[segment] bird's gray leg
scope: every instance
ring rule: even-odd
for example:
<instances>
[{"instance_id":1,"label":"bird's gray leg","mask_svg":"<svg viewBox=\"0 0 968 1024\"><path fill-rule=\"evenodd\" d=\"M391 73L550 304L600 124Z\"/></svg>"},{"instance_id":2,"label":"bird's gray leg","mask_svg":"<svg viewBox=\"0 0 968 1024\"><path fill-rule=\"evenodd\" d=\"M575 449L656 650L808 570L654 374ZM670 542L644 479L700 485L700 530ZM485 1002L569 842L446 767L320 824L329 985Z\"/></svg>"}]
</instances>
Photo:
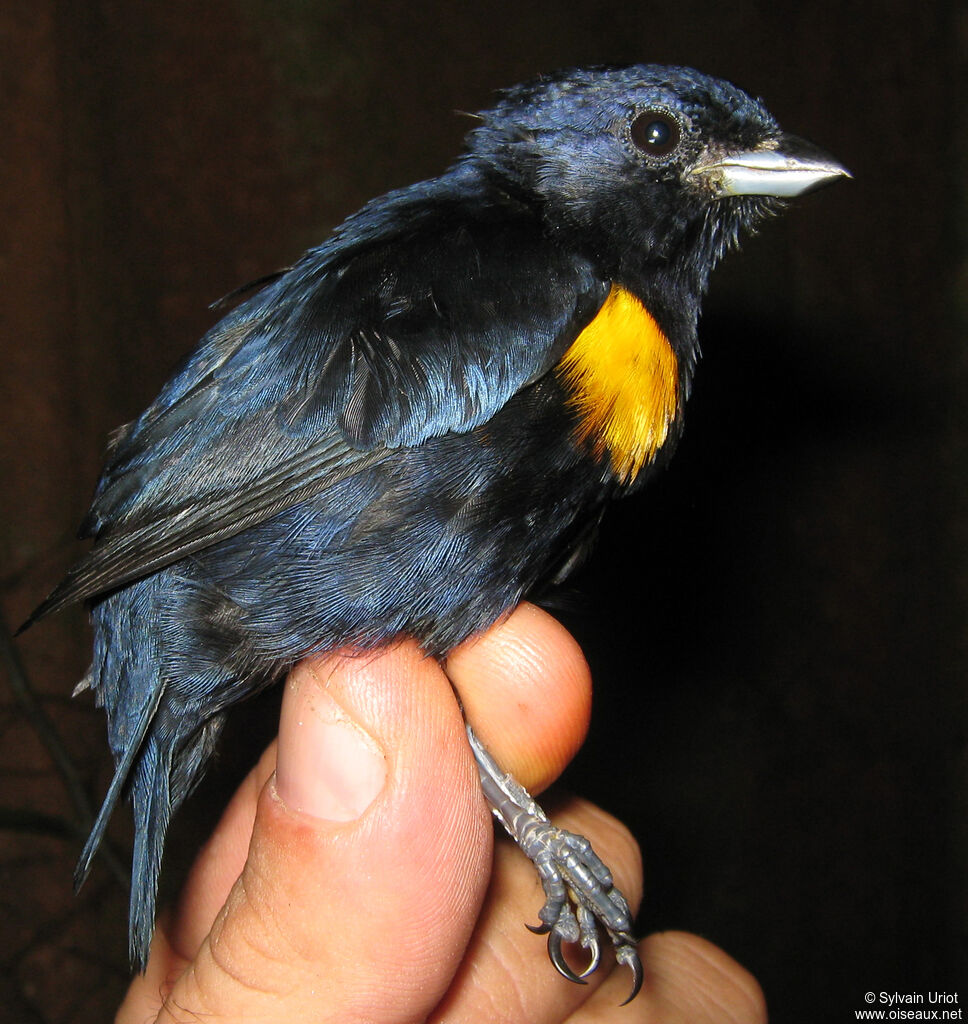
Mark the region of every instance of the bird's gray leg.
<instances>
[{"instance_id":1,"label":"bird's gray leg","mask_svg":"<svg viewBox=\"0 0 968 1024\"><path fill-rule=\"evenodd\" d=\"M617 961L630 967L633 973L633 989L626 1003L636 996L642 984L643 971L631 930L631 913L623 894L614 887L611 874L585 838L554 826L528 792L510 775L502 770L477 737L471 726L466 725L467 735L478 766L483 790L495 816L535 866L547 900L539 912L541 926L528 928L540 934L548 933L549 957L557 970L567 979L580 983L598 967L601 955L599 924L613 944ZM562 955L562 942L576 942L590 952L590 964L579 974L572 970Z\"/></svg>"}]
</instances>

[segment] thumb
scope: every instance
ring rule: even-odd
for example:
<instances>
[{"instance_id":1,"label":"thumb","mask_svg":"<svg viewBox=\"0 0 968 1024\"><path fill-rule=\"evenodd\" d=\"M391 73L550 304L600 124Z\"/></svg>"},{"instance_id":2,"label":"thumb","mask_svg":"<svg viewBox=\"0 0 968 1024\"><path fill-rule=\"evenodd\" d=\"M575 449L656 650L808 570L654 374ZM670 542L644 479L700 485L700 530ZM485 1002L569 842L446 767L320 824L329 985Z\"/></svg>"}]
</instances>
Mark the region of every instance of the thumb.
<instances>
[{"instance_id":1,"label":"thumb","mask_svg":"<svg viewBox=\"0 0 968 1024\"><path fill-rule=\"evenodd\" d=\"M164 1004L178 1020L188 1011L209 1021L251 1019L266 1021L365 1019L372 1022L421 1020L431 1011L450 983L475 922L489 874L491 827L450 685L438 665L408 642L387 651L356 656L337 655L301 663L289 677L283 702L276 770L260 794L247 862L195 958L175 984Z\"/></svg>"}]
</instances>

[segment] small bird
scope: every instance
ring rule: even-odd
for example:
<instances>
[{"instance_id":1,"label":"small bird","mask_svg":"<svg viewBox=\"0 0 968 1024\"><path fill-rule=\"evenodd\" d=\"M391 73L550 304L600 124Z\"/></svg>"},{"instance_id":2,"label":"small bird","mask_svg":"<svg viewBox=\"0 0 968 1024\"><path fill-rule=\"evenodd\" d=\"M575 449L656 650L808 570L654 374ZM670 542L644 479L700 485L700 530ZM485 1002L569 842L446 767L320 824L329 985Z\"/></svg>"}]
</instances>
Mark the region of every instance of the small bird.
<instances>
[{"instance_id":1,"label":"small bird","mask_svg":"<svg viewBox=\"0 0 968 1024\"><path fill-rule=\"evenodd\" d=\"M116 771L77 867L75 885L83 883L120 795L130 795L136 824L129 919L131 961L144 969L154 922L157 885L169 819L198 781L233 704L278 681L302 657L336 648L373 649L407 635L438 658L512 609L524 596L563 579L589 549L607 503L639 489L672 455L698 356L697 319L710 271L739 238L792 197L849 174L832 157L781 130L762 104L728 82L683 67L641 65L567 70L506 90L469 132L465 152L441 176L373 199L294 265L231 297L238 304L208 332L142 415L113 434L90 512L80 530L94 545L24 625L79 599L91 603L94 661L82 684L105 709ZM579 982L599 965L603 929L638 990L643 980L628 905L586 840L554 827L525 790L503 772L467 727L491 809L537 867L547 900L539 915L555 968ZM579 942L589 953L590 965L578 975L562 957L562 942Z\"/></svg>"}]
</instances>

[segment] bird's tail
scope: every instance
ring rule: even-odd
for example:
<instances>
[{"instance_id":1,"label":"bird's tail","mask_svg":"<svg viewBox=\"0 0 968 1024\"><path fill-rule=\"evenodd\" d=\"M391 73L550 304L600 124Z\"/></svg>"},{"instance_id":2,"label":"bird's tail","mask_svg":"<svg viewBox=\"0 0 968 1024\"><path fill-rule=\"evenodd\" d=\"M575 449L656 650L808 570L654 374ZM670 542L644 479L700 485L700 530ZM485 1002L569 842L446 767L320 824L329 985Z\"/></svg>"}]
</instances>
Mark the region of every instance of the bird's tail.
<instances>
[{"instance_id":1,"label":"bird's tail","mask_svg":"<svg viewBox=\"0 0 968 1024\"><path fill-rule=\"evenodd\" d=\"M89 874L95 854L102 843L107 825L120 797L136 759L141 752L145 738L158 709L164 690L163 686L158 686L151 700L142 712L135 730L118 763L111 783L76 866L73 880L75 893L80 889Z\"/></svg>"},{"instance_id":2,"label":"bird's tail","mask_svg":"<svg viewBox=\"0 0 968 1024\"><path fill-rule=\"evenodd\" d=\"M149 733L139 760L133 770L131 792L135 825L129 917L129 951L132 964L144 971L147 962L154 925L159 877L168 827L172 816L199 780L204 766L212 752L224 724L225 714L215 715L186 736L185 722L170 714L170 709L164 708L161 713L162 726Z\"/></svg>"},{"instance_id":3,"label":"bird's tail","mask_svg":"<svg viewBox=\"0 0 968 1024\"><path fill-rule=\"evenodd\" d=\"M154 925L159 876L166 835L172 810L171 793L172 749L170 745L160 745L150 737L134 773L131 792L136 825L132 864L131 889L129 907L129 954L131 962L143 972L146 967Z\"/></svg>"}]
</instances>

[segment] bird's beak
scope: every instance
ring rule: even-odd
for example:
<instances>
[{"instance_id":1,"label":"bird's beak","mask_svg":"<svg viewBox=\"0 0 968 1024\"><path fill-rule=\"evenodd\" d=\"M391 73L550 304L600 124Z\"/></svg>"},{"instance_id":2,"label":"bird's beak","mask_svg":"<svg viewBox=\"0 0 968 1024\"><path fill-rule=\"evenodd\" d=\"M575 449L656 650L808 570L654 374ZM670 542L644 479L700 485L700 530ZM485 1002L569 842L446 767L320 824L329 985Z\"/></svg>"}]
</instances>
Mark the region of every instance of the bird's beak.
<instances>
[{"instance_id":1,"label":"bird's beak","mask_svg":"<svg viewBox=\"0 0 968 1024\"><path fill-rule=\"evenodd\" d=\"M782 134L751 150L717 157L696 166L689 172L721 196L768 196L786 198L797 196L821 187L843 177L852 177L847 169L828 154L805 140L789 134Z\"/></svg>"}]
</instances>

